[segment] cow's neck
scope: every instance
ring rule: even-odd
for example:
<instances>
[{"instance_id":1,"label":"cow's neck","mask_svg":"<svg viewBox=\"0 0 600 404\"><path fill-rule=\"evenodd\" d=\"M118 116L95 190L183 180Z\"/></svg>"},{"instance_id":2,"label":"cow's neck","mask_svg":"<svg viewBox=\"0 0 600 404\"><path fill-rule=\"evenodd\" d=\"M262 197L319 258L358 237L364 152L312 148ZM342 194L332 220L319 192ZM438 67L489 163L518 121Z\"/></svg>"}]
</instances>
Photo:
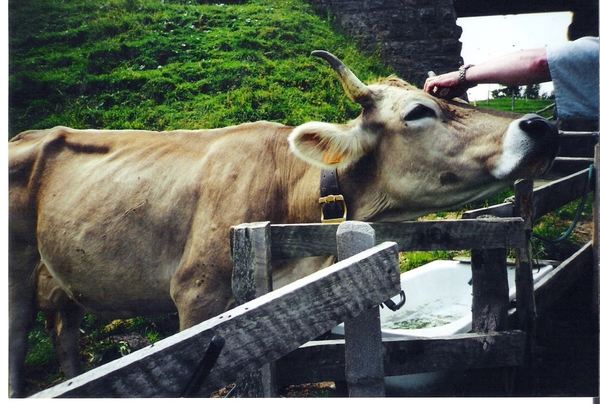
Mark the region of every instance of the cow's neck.
<instances>
[{"instance_id":1,"label":"cow's neck","mask_svg":"<svg viewBox=\"0 0 600 404\"><path fill-rule=\"evenodd\" d=\"M369 221L383 210L388 209L388 200L378 187L376 183L377 177L374 172L376 167L373 156L367 155L356 164L350 167L338 170L338 175L340 190L346 202L348 212L347 216L349 220Z\"/></svg>"}]
</instances>

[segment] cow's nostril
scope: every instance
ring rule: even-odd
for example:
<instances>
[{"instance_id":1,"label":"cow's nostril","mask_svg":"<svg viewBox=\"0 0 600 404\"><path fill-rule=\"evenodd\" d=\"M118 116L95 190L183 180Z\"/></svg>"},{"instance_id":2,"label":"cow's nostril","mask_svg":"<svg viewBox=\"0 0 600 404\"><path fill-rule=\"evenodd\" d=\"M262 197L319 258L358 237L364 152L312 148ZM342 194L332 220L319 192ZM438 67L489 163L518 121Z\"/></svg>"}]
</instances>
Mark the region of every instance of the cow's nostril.
<instances>
[{"instance_id":1,"label":"cow's nostril","mask_svg":"<svg viewBox=\"0 0 600 404\"><path fill-rule=\"evenodd\" d=\"M545 119L536 117L520 121L519 124L520 129L528 134L533 137L539 137L558 136L558 131L556 127Z\"/></svg>"}]
</instances>

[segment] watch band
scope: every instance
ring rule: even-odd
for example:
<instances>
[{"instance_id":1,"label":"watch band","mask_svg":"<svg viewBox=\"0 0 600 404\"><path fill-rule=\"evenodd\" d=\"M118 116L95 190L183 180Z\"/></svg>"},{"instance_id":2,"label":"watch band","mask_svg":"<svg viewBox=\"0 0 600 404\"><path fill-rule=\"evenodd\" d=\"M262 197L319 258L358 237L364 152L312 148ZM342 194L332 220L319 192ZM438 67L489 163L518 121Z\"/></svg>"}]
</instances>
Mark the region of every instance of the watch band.
<instances>
[{"instance_id":1,"label":"watch band","mask_svg":"<svg viewBox=\"0 0 600 404\"><path fill-rule=\"evenodd\" d=\"M470 68L474 66L473 64L467 64L469 65L464 65L460 66L459 71L459 81L461 85L469 85L469 83L466 78L466 71Z\"/></svg>"}]
</instances>

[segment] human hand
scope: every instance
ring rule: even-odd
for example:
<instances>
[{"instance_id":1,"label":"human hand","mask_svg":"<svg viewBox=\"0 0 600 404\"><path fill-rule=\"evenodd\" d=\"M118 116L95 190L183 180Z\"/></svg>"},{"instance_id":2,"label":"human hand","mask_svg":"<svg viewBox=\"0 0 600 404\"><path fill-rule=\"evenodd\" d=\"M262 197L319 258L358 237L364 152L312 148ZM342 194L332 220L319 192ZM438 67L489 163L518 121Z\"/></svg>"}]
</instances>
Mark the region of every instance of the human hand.
<instances>
[{"instance_id":1,"label":"human hand","mask_svg":"<svg viewBox=\"0 0 600 404\"><path fill-rule=\"evenodd\" d=\"M449 100L455 98L462 96L471 86L460 83L459 72L455 71L437 76L432 76L428 77L424 85L424 91L437 97Z\"/></svg>"}]
</instances>

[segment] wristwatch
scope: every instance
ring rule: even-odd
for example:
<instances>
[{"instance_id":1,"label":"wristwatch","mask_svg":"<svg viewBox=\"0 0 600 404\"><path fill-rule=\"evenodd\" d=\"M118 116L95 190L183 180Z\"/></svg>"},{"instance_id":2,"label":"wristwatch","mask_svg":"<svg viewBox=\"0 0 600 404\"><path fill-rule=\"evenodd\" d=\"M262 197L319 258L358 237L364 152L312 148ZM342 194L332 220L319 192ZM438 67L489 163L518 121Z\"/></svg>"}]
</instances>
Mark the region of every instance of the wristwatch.
<instances>
[{"instance_id":1,"label":"wristwatch","mask_svg":"<svg viewBox=\"0 0 600 404\"><path fill-rule=\"evenodd\" d=\"M470 68L474 66L473 64L467 64L469 65L464 65L460 66L459 71L459 80L460 84L464 86L465 85L467 86L471 84L466 80L466 71Z\"/></svg>"}]
</instances>

